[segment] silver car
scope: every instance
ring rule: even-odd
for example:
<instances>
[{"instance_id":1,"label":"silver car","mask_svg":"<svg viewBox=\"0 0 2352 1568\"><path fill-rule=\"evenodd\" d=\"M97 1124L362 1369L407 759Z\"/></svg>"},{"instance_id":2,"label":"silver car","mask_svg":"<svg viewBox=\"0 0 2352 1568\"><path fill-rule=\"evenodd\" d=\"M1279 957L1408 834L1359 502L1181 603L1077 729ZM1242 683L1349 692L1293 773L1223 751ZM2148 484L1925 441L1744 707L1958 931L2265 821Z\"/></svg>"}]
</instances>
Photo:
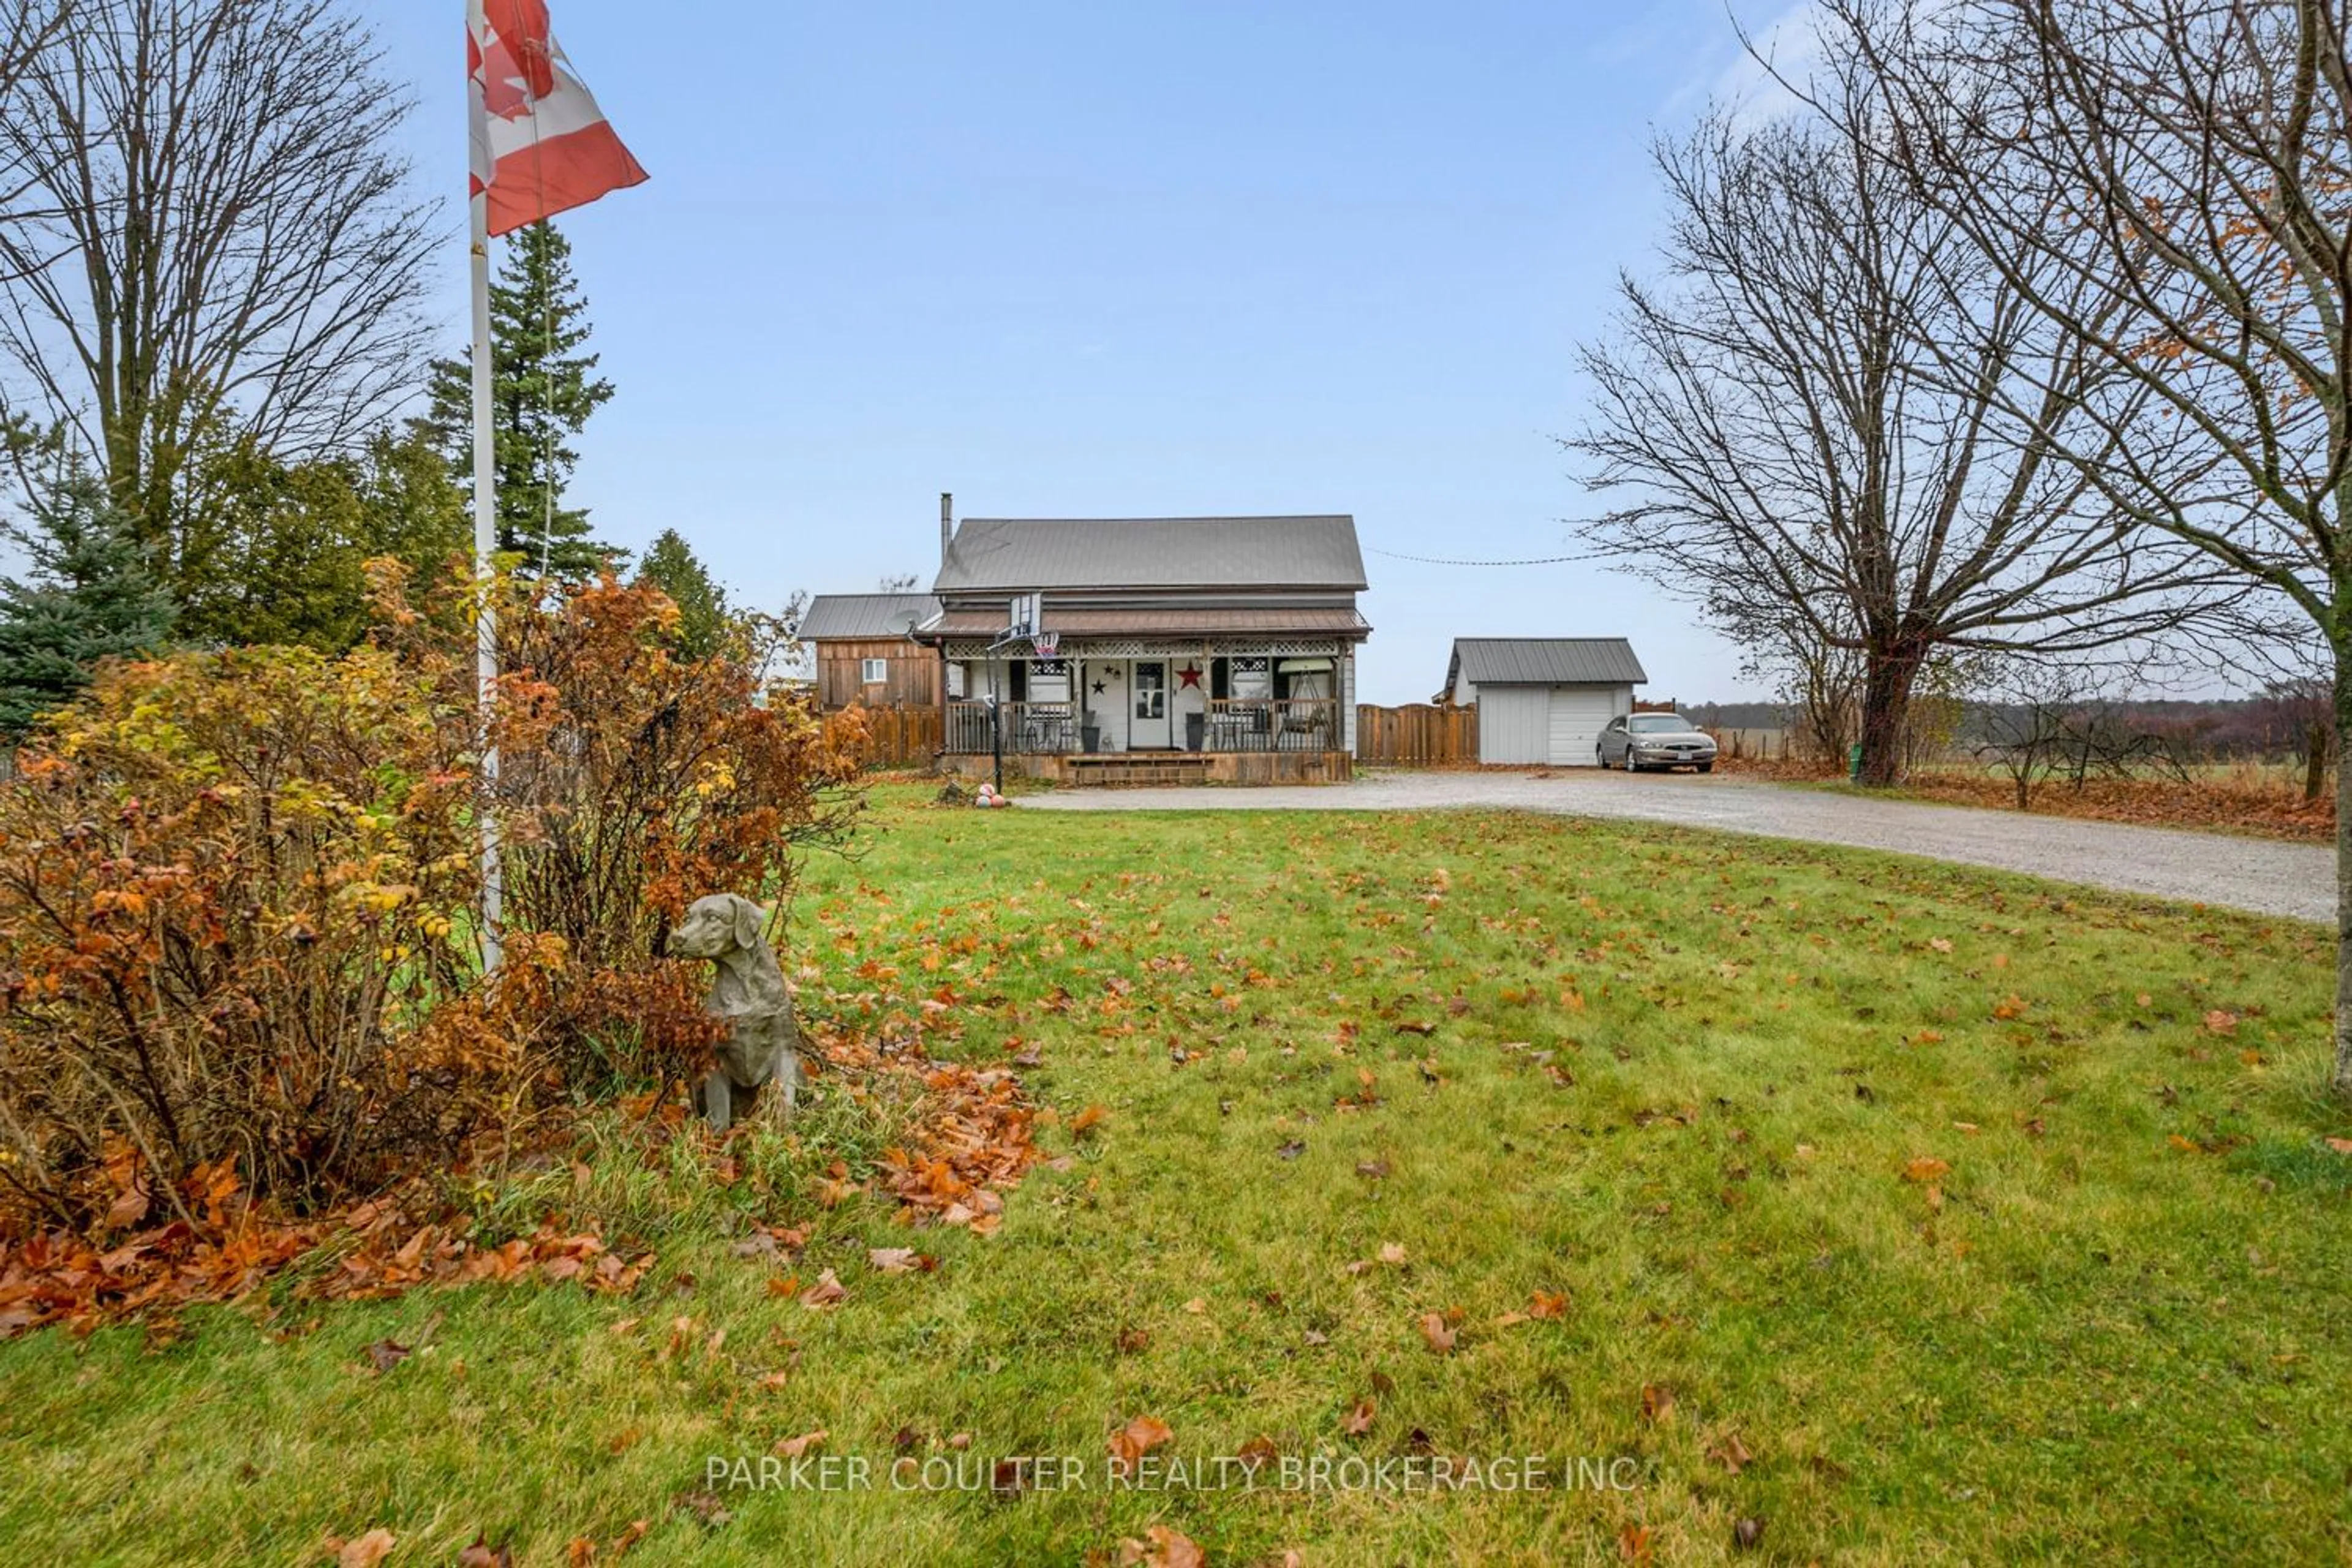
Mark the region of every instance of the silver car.
<instances>
[{"instance_id":1,"label":"silver car","mask_svg":"<svg viewBox=\"0 0 2352 1568\"><path fill-rule=\"evenodd\" d=\"M1622 765L1632 772L1689 766L1703 773L1711 772L1717 754L1717 742L1685 717L1674 711L1623 715L1612 720L1598 737L1597 760L1602 768Z\"/></svg>"}]
</instances>

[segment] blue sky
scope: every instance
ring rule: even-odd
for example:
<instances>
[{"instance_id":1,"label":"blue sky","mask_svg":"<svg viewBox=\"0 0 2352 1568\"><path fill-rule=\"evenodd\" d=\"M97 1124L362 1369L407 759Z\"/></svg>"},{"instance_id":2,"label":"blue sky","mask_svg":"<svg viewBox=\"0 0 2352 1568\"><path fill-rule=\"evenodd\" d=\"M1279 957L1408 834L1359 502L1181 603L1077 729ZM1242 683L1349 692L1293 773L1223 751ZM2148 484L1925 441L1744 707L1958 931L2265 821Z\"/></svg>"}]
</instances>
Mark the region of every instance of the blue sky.
<instances>
[{"instance_id":1,"label":"blue sky","mask_svg":"<svg viewBox=\"0 0 2352 1568\"><path fill-rule=\"evenodd\" d=\"M1719 0L1633 5L1193 3L827 5L707 0L691 27L672 9L611 0L551 0L557 36L652 178L566 218L606 371L620 391L589 426L575 489L604 536L632 546L675 525L741 600L778 607L793 590L869 591L881 574L933 570L938 491L954 490L960 514L1015 516L1353 512L1368 552L1366 700L1423 700L1441 683L1449 638L1459 634L1630 635L1653 677L1648 695L1696 700L1738 693L1737 654L1640 582L1587 565L1451 570L1368 552L1513 558L1571 553L1565 520L1587 505L1556 442L1583 417L1572 344L1603 328L1616 269L1646 265L1658 216L1645 144L1741 76L1739 41ZM453 238L440 304L462 344L462 6L371 3L390 75L414 84L421 103L410 128L419 174L450 194Z\"/></svg>"}]
</instances>

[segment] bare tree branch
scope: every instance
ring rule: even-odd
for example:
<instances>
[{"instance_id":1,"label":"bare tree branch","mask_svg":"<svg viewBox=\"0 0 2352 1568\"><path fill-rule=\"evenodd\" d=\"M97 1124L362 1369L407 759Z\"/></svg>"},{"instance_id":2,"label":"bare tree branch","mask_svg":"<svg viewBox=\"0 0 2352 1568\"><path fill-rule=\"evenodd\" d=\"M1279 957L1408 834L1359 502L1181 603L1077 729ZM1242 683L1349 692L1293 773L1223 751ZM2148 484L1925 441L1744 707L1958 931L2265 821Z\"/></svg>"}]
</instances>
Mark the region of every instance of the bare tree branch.
<instances>
[{"instance_id":1,"label":"bare tree branch","mask_svg":"<svg viewBox=\"0 0 2352 1568\"><path fill-rule=\"evenodd\" d=\"M415 388L425 344L418 310L436 229L435 207L411 197L408 163L390 149L411 102L380 76L377 45L338 0L73 0L72 25L43 33L0 92L0 414L55 429L95 466L168 572L190 454L234 428L292 460L346 447Z\"/></svg>"}]
</instances>

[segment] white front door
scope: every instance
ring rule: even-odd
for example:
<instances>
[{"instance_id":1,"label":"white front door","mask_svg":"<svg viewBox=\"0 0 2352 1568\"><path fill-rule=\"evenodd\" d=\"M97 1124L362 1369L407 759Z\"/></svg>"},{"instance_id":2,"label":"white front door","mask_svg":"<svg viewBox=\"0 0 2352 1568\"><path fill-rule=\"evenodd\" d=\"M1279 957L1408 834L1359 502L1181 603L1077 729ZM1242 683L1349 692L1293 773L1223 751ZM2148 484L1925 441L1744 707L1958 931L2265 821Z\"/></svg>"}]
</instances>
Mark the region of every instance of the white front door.
<instances>
[{"instance_id":1,"label":"white front door","mask_svg":"<svg viewBox=\"0 0 2352 1568\"><path fill-rule=\"evenodd\" d=\"M1167 749L1172 744L1168 690L1169 670L1165 660L1138 660L1133 664L1129 695L1130 744L1133 749Z\"/></svg>"}]
</instances>

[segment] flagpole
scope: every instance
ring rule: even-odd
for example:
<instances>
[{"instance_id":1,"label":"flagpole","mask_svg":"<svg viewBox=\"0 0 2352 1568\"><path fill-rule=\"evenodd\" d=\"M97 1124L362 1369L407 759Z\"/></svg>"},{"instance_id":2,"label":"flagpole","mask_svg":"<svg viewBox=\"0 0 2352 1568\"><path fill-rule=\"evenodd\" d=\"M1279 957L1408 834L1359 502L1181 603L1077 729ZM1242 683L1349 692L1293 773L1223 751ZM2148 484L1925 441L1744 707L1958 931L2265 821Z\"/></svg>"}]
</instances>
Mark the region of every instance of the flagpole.
<instances>
[{"instance_id":1,"label":"flagpole","mask_svg":"<svg viewBox=\"0 0 2352 1568\"><path fill-rule=\"evenodd\" d=\"M496 969L502 957L502 872L499 825L494 799L499 774L499 757L490 739L498 672L495 609L492 597L497 532L495 447L487 187L478 182L470 201L474 542L478 585L477 654L478 700L482 744L481 789L477 798L481 874L480 948L485 972ZM468 37L478 46L486 27L484 0L468 0ZM469 122L484 113L478 82L469 81Z\"/></svg>"}]
</instances>

